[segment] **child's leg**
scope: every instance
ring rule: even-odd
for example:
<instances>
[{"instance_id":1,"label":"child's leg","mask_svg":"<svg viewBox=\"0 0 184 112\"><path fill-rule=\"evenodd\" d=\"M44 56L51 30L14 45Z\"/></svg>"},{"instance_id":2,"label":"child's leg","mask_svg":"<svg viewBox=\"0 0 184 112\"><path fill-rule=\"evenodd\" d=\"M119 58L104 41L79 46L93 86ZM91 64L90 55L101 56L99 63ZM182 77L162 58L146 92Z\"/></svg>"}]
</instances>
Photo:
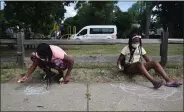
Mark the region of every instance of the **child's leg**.
<instances>
[{"instance_id":1,"label":"child's leg","mask_svg":"<svg viewBox=\"0 0 184 112\"><path fill-rule=\"evenodd\" d=\"M64 71L68 69L68 63L63 61L64 60L58 59L56 59L52 62L54 62L54 69L55 67L58 71L61 77L59 81L62 82L63 82L63 78L66 78L65 79L65 81L68 82L70 81L70 77L68 77L70 76L64 77L63 72Z\"/></svg>"},{"instance_id":2,"label":"child's leg","mask_svg":"<svg viewBox=\"0 0 184 112\"><path fill-rule=\"evenodd\" d=\"M57 75L61 78L58 79L65 77L64 76L63 70L59 69L58 72L59 74Z\"/></svg>"},{"instance_id":3,"label":"child's leg","mask_svg":"<svg viewBox=\"0 0 184 112\"><path fill-rule=\"evenodd\" d=\"M167 83L173 83L174 81L168 77L168 76L162 67L159 63L154 61L151 61L144 64L144 65L147 70L153 69L157 72L164 78Z\"/></svg>"},{"instance_id":4,"label":"child's leg","mask_svg":"<svg viewBox=\"0 0 184 112\"><path fill-rule=\"evenodd\" d=\"M126 70L126 72L132 74L136 74L140 73L144 75L150 82L153 82L155 80L153 78L148 72L144 66L144 65L138 62L136 63L134 63L129 66Z\"/></svg>"},{"instance_id":5,"label":"child's leg","mask_svg":"<svg viewBox=\"0 0 184 112\"><path fill-rule=\"evenodd\" d=\"M151 83L152 81L152 84L156 87L154 88L158 88L162 85L162 81L155 81L152 76L151 76L147 70L144 65L139 62L135 63L134 63L129 66L126 70L127 73L135 74L140 73L144 75Z\"/></svg>"}]
</instances>

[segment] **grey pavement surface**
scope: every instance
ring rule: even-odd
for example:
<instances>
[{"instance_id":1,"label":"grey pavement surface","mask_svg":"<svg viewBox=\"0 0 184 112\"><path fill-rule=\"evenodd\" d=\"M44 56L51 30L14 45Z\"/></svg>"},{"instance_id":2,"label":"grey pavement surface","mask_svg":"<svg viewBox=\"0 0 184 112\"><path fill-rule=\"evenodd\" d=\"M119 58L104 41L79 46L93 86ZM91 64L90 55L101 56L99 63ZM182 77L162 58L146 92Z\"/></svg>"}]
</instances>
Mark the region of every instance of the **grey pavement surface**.
<instances>
[{"instance_id":1,"label":"grey pavement surface","mask_svg":"<svg viewBox=\"0 0 184 112\"><path fill-rule=\"evenodd\" d=\"M88 84L70 83L65 85L53 84L51 86L47 91L45 88L44 83L38 83L34 84L28 83L19 84L15 83L7 83L1 84L1 111L183 111L183 85L177 88L167 87L163 86L157 90L153 89L151 83L147 82L123 82L121 83L94 83Z\"/></svg>"},{"instance_id":2,"label":"grey pavement surface","mask_svg":"<svg viewBox=\"0 0 184 112\"><path fill-rule=\"evenodd\" d=\"M106 62L116 62L118 58L118 56L85 56L81 57L74 57L74 61L77 62L86 62L91 63ZM184 60L183 56L168 56L168 61L172 61L179 62ZM1 62L16 62L16 58L1 58ZM160 61L161 57L160 59L160 56L150 56L153 60ZM29 57L26 57L25 60L30 60Z\"/></svg>"}]
</instances>

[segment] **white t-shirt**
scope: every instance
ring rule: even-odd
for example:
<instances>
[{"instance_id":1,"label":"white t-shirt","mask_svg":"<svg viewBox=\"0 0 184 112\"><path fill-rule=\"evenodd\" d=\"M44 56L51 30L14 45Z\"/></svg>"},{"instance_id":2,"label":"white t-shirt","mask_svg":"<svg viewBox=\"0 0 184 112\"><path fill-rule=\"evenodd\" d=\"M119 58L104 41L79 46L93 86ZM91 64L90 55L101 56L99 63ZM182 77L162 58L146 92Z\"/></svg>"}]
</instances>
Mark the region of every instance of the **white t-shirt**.
<instances>
[{"instance_id":1,"label":"white t-shirt","mask_svg":"<svg viewBox=\"0 0 184 112\"><path fill-rule=\"evenodd\" d=\"M131 63L139 62L140 57L141 55L141 51L139 51L140 48L139 47L137 48L136 49L134 53L131 61L130 62ZM128 45L124 47L121 52L124 56L125 54L125 63L129 63L130 55L129 45L128 47ZM145 55L146 53L145 49L142 47L142 55Z\"/></svg>"}]
</instances>

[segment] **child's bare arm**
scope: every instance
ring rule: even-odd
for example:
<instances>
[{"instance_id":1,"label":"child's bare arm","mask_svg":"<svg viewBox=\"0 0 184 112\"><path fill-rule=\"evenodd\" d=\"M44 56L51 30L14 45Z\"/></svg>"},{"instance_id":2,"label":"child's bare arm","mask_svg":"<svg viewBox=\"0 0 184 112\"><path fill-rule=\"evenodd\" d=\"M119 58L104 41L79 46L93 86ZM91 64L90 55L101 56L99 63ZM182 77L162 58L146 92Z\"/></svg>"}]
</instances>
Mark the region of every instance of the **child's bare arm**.
<instances>
[{"instance_id":1,"label":"child's bare arm","mask_svg":"<svg viewBox=\"0 0 184 112\"><path fill-rule=\"evenodd\" d=\"M147 62L151 61L151 60L147 55L143 55L144 60Z\"/></svg>"},{"instance_id":2,"label":"child's bare arm","mask_svg":"<svg viewBox=\"0 0 184 112\"><path fill-rule=\"evenodd\" d=\"M74 60L70 57L66 55L64 55L64 59L63 60L67 62L68 62L68 69L65 76L64 80L68 80L65 78L69 78L67 77L70 76L70 73L73 68Z\"/></svg>"},{"instance_id":3,"label":"child's bare arm","mask_svg":"<svg viewBox=\"0 0 184 112\"><path fill-rule=\"evenodd\" d=\"M117 66L120 70L122 65L123 67L124 65L125 64L123 60L125 59L125 56L121 53L117 61ZM122 62L123 62L123 63L122 64Z\"/></svg>"},{"instance_id":4,"label":"child's bare arm","mask_svg":"<svg viewBox=\"0 0 184 112\"><path fill-rule=\"evenodd\" d=\"M29 69L28 70L28 71L23 77L19 79L19 82L24 81L34 72L37 66L37 61L33 62L33 63Z\"/></svg>"}]
</instances>

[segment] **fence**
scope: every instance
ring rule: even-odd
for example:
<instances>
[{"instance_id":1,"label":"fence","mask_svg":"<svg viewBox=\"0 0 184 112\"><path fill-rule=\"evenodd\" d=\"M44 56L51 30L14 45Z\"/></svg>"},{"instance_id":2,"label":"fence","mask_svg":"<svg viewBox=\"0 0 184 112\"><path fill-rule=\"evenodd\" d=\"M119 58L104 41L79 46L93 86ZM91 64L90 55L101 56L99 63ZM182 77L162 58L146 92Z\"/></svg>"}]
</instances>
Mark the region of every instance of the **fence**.
<instances>
[{"instance_id":1,"label":"fence","mask_svg":"<svg viewBox=\"0 0 184 112\"><path fill-rule=\"evenodd\" d=\"M24 49L25 45L37 45L41 43L45 43L57 45L103 45L122 44L126 44L128 43L128 39L110 39L86 40L25 40L25 36L23 32L18 32L17 34L16 32L17 39L13 40L5 39L0 39L0 44L17 44L17 60L20 67L23 68L24 66L24 61L25 53ZM162 38L160 39L142 39L142 43L153 44L153 43L160 44L160 48L161 64L163 66L165 66L167 62L168 48L168 44L184 44L183 39L168 39L168 32L163 32Z\"/></svg>"}]
</instances>

